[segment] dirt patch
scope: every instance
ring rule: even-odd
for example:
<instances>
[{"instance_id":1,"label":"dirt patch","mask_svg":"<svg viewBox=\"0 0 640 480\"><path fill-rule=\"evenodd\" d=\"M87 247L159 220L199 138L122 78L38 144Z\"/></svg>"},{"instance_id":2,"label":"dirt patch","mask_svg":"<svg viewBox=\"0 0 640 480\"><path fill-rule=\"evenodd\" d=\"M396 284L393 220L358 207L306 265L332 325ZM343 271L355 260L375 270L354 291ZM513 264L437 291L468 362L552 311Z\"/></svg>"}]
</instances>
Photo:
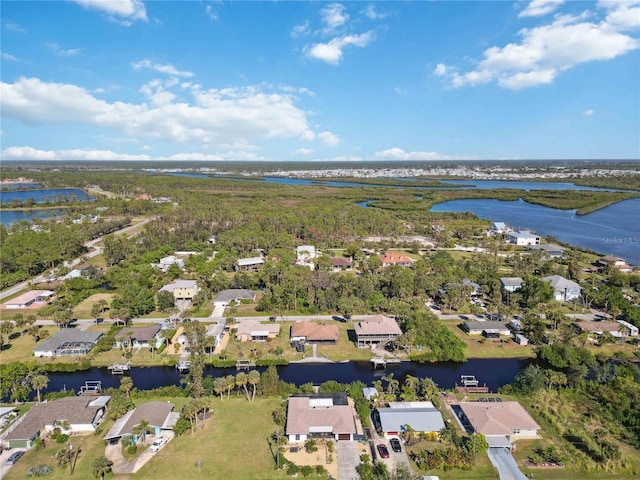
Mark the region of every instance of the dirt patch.
<instances>
[{"instance_id":1,"label":"dirt patch","mask_svg":"<svg viewBox=\"0 0 640 480\"><path fill-rule=\"evenodd\" d=\"M317 444L318 450L315 452L308 452L305 450L303 445L299 445L299 448L297 452L291 452L287 446L284 453L285 458L299 466L313 466L320 465L324 467L333 478L338 478L338 470L337 453L335 443L333 453L329 454L325 443L319 443Z\"/></svg>"}]
</instances>

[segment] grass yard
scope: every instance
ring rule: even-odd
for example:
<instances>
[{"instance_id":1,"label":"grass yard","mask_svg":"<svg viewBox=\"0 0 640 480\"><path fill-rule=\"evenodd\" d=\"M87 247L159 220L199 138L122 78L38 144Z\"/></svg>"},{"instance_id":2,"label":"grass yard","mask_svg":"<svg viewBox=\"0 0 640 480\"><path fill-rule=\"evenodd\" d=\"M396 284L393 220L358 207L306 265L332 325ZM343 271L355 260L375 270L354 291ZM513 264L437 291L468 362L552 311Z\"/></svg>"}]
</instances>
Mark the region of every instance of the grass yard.
<instances>
[{"instance_id":1,"label":"grass yard","mask_svg":"<svg viewBox=\"0 0 640 480\"><path fill-rule=\"evenodd\" d=\"M101 293L92 295L86 299L76 306L73 310L73 318L84 319L88 319L93 318L91 314L91 310L94 304L96 304L101 300L106 300L110 304L114 294L105 293ZM108 315L108 312L106 312L102 315Z\"/></svg>"},{"instance_id":2,"label":"grass yard","mask_svg":"<svg viewBox=\"0 0 640 480\"><path fill-rule=\"evenodd\" d=\"M490 461L487 454L484 452L478 454L476 458L476 466L471 470L463 470L459 469L419 471L415 463L410 458L410 469L424 475L436 475L443 479L499 479L497 471L493 466ZM424 449L431 450L440 448L444 448L443 444L436 442L422 441L406 448L408 453L412 451L419 451Z\"/></svg>"},{"instance_id":3,"label":"grass yard","mask_svg":"<svg viewBox=\"0 0 640 480\"><path fill-rule=\"evenodd\" d=\"M317 350L318 356L325 356L334 361L338 361L351 360L355 361L360 360L370 360L373 356L371 349L365 349L357 348L354 342L355 336L354 326L347 323L336 322L339 327L339 342L335 345L318 345Z\"/></svg>"},{"instance_id":4,"label":"grass yard","mask_svg":"<svg viewBox=\"0 0 640 480\"><path fill-rule=\"evenodd\" d=\"M46 476L47 479L54 480L59 480L72 478L83 479L90 479L94 478L92 470L92 463L96 457L104 456L104 443L102 438L107 430L111 425L112 421L106 421L100 435L91 434L72 436L69 440L74 447L74 451L78 445L81 451L78 457L73 476L71 476L69 467L57 467L57 463L53 456L58 449L65 448L67 444L58 444L51 441L47 442L45 449L37 451L34 449L29 450L16 464L4 478L7 480L27 478L27 471L30 466L34 466L40 464L48 464L55 468L52 473ZM114 478L111 474L104 478Z\"/></svg>"},{"instance_id":5,"label":"grass yard","mask_svg":"<svg viewBox=\"0 0 640 480\"><path fill-rule=\"evenodd\" d=\"M135 475L136 479L208 479L243 480L248 479L265 480L289 478L284 471L277 471L266 439L279 428L273 421L271 414L282 401L278 398L257 398L253 403L239 397L233 397L225 400L216 399L211 402L213 416L206 422L204 427L193 435L187 434L176 438L168 444L148 463ZM203 462L198 467L197 462Z\"/></svg>"},{"instance_id":6,"label":"grass yard","mask_svg":"<svg viewBox=\"0 0 640 480\"><path fill-rule=\"evenodd\" d=\"M484 337L477 335L471 336L462 331L458 326L459 320L453 321L442 321L442 323L467 345L465 352L467 358L535 358L535 353L532 347L528 346L521 346L517 344L510 339L503 339L503 344L495 343L490 339L487 339L483 342Z\"/></svg>"},{"instance_id":7,"label":"grass yard","mask_svg":"<svg viewBox=\"0 0 640 480\"><path fill-rule=\"evenodd\" d=\"M35 346L46 340L41 340L37 344L34 340L32 336L26 334L18 335L17 329L15 329L11 336L10 343L3 346L0 354L0 358L3 364L18 361L26 362L33 361L37 363L48 363L53 360L50 358L35 358L32 351ZM47 330L51 336L58 332L59 328L55 326L43 326L40 330ZM61 357L57 360L64 362L73 361L76 357Z\"/></svg>"}]
</instances>

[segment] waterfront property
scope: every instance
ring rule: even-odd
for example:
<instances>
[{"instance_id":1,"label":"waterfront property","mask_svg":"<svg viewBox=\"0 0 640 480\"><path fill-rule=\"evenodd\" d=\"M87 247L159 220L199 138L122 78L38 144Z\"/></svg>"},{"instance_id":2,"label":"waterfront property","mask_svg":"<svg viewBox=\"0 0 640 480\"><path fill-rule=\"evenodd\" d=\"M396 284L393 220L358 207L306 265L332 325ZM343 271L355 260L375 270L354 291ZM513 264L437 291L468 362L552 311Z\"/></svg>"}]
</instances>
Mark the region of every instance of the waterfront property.
<instances>
[{"instance_id":1,"label":"waterfront property","mask_svg":"<svg viewBox=\"0 0 640 480\"><path fill-rule=\"evenodd\" d=\"M634 268L627 264L623 258L608 255L600 258L597 263L601 271L605 272L610 269L615 269L623 273L631 273Z\"/></svg>"},{"instance_id":2,"label":"waterfront property","mask_svg":"<svg viewBox=\"0 0 640 480\"><path fill-rule=\"evenodd\" d=\"M399 253L387 253L381 256L380 258L383 267L394 265L404 267L408 267L412 266L415 261L406 255Z\"/></svg>"},{"instance_id":3,"label":"waterfront property","mask_svg":"<svg viewBox=\"0 0 640 480\"><path fill-rule=\"evenodd\" d=\"M63 433L80 433L93 432L103 419L110 396L104 396L92 397L81 396L77 397L68 397L39 404L30 409L22 418L17 421L4 439L10 448L30 448L41 433L50 432L59 427Z\"/></svg>"},{"instance_id":4,"label":"waterfront property","mask_svg":"<svg viewBox=\"0 0 640 480\"><path fill-rule=\"evenodd\" d=\"M31 290L14 298L4 303L4 307L7 309L39 308L46 304L50 298L54 295L54 292L49 290Z\"/></svg>"},{"instance_id":5,"label":"waterfront property","mask_svg":"<svg viewBox=\"0 0 640 480\"><path fill-rule=\"evenodd\" d=\"M441 413L430 401L414 402L390 402L388 408L379 408L374 411L372 418L377 431L383 434L385 438L398 437L410 427L414 432L437 435L445 426Z\"/></svg>"},{"instance_id":6,"label":"waterfront property","mask_svg":"<svg viewBox=\"0 0 640 480\"><path fill-rule=\"evenodd\" d=\"M199 293L199 288L195 280L177 280L173 283L169 284L163 286L159 291L168 291L174 295L175 300L192 300Z\"/></svg>"},{"instance_id":7,"label":"waterfront property","mask_svg":"<svg viewBox=\"0 0 640 480\"><path fill-rule=\"evenodd\" d=\"M300 321L293 324L291 328L291 340L292 344L337 344L339 337L339 329L337 325L320 324L320 323L305 321Z\"/></svg>"},{"instance_id":8,"label":"waterfront property","mask_svg":"<svg viewBox=\"0 0 640 480\"><path fill-rule=\"evenodd\" d=\"M624 338L628 336L638 336L638 327L624 321L619 320L614 322L610 321L594 321L574 322L573 325L578 328L579 331L586 332L598 335L602 335L606 332L617 338Z\"/></svg>"},{"instance_id":9,"label":"waterfront property","mask_svg":"<svg viewBox=\"0 0 640 480\"><path fill-rule=\"evenodd\" d=\"M221 306L225 307L234 302L239 302L243 300L247 300L253 302L256 298L256 292L251 290L245 289L229 289L221 291L217 294L213 301L214 306Z\"/></svg>"},{"instance_id":10,"label":"waterfront property","mask_svg":"<svg viewBox=\"0 0 640 480\"><path fill-rule=\"evenodd\" d=\"M509 442L523 438L537 438L540 427L523 407L517 401L505 401L503 402L460 402L460 416L463 423L470 424L474 431L485 435L490 445L501 442L499 437L505 437Z\"/></svg>"},{"instance_id":11,"label":"waterfront property","mask_svg":"<svg viewBox=\"0 0 640 480\"><path fill-rule=\"evenodd\" d=\"M558 301L571 301L580 297L581 291L580 285L559 275L555 275L546 277L542 278L542 280L550 284L554 292L554 299Z\"/></svg>"},{"instance_id":12,"label":"waterfront property","mask_svg":"<svg viewBox=\"0 0 640 480\"><path fill-rule=\"evenodd\" d=\"M403 333L395 319L382 315L376 315L365 320L361 320L355 324L356 343L359 348L364 348L386 343L394 340Z\"/></svg>"},{"instance_id":13,"label":"waterfront property","mask_svg":"<svg viewBox=\"0 0 640 480\"><path fill-rule=\"evenodd\" d=\"M507 234L508 242L515 245L519 246L540 245L540 236L536 235L529 231L523 230L525 231L510 232Z\"/></svg>"},{"instance_id":14,"label":"waterfront property","mask_svg":"<svg viewBox=\"0 0 640 480\"><path fill-rule=\"evenodd\" d=\"M349 403L346 393L337 393L335 394L312 394L305 396L293 396L288 398L287 419L285 432L290 442L304 442L310 438L329 438L335 440L355 440L359 430L357 426L358 421L355 410Z\"/></svg>"},{"instance_id":15,"label":"waterfront property","mask_svg":"<svg viewBox=\"0 0 640 480\"><path fill-rule=\"evenodd\" d=\"M521 288L523 283L523 279L519 277L501 277L500 280L503 290L512 293Z\"/></svg>"},{"instance_id":16,"label":"waterfront property","mask_svg":"<svg viewBox=\"0 0 640 480\"><path fill-rule=\"evenodd\" d=\"M262 323L258 321L244 321L238 324L232 325L232 328L236 330L235 335L235 340L242 342L265 342L269 339L275 338L279 335L280 329L280 324L272 323Z\"/></svg>"},{"instance_id":17,"label":"waterfront property","mask_svg":"<svg viewBox=\"0 0 640 480\"><path fill-rule=\"evenodd\" d=\"M538 251L542 252L542 256L546 258L554 259L558 258L562 258L564 254L565 248L555 244L539 244L537 245L532 245L528 246L528 250L534 251Z\"/></svg>"},{"instance_id":18,"label":"waterfront property","mask_svg":"<svg viewBox=\"0 0 640 480\"><path fill-rule=\"evenodd\" d=\"M161 329L160 324L149 325L151 326L137 327L125 327L116 334L115 338L117 347L148 347L153 346L157 348L162 344L163 340L158 335Z\"/></svg>"},{"instance_id":19,"label":"waterfront property","mask_svg":"<svg viewBox=\"0 0 640 480\"><path fill-rule=\"evenodd\" d=\"M180 412L173 412L174 405L170 402L156 401L152 401L141 404L134 409L129 411L115 422L105 436L104 440L118 439L127 436L134 435L134 430L145 419L148 423L148 427L153 430L154 435L159 436L165 431L172 430L180 416Z\"/></svg>"},{"instance_id":20,"label":"waterfront property","mask_svg":"<svg viewBox=\"0 0 640 480\"><path fill-rule=\"evenodd\" d=\"M516 343L522 346L527 346L529 343L529 339L521 334L515 334L514 339L515 343Z\"/></svg>"},{"instance_id":21,"label":"waterfront property","mask_svg":"<svg viewBox=\"0 0 640 480\"><path fill-rule=\"evenodd\" d=\"M494 222L492 223L491 232L494 233L499 233L499 234L508 232L508 227L506 223L502 222Z\"/></svg>"},{"instance_id":22,"label":"waterfront property","mask_svg":"<svg viewBox=\"0 0 640 480\"><path fill-rule=\"evenodd\" d=\"M40 344L33 348L33 354L37 357L51 357L64 356L85 355L92 349L99 338L103 335L102 332L90 331L82 331L72 328L61 329L61 330L51 337L45 340Z\"/></svg>"},{"instance_id":23,"label":"waterfront property","mask_svg":"<svg viewBox=\"0 0 640 480\"><path fill-rule=\"evenodd\" d=\"M482 335L488 338L498 338L502 335L510 335L510 330L504 322L492 321L464 321L461 328L470 335Z\"/></svg>"}]
</instances>

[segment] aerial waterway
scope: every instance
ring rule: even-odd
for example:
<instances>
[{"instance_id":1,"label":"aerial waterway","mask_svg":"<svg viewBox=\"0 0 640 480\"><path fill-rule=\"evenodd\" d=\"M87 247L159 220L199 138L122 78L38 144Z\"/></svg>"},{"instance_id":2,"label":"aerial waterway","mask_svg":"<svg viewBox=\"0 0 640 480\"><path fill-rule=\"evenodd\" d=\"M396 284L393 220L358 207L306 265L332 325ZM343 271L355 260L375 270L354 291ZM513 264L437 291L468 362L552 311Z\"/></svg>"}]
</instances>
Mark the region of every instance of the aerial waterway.
<instances>
[{"instance_id":1,"label":"aerial waterway","mask_svg":"<svg viewBox=\"0 0 640 480\"><path fill-rule=\"evenodd\" d=\"M386 375L393 374L394 378L402 382L407 375L432 378L439 387L445 389L453 388L463 375L473 375L492 391L511 382L520 371L535 360L529 359L472 359L462 363L445 362L427 363L403 362L399 364L388 365L386 369L374 369L369 361L364 361L323 364L292 364L278 367L279 376L284 381L300 385L310 382L317 385L329 380L345 383L360 381L369 385ZM87 380L100 381L103 388L119 387L122 376L114 376L106 367L71 373L49 373L50 382L46 391L70 390L79 391ZM137 389L147 390L170 385L180 386L181 374L173 367L133 367L125 374L131 377ZM237 374L236 368L222 368L206 367L205 375L216 377ZM260 372L266 368L258 368Z\"/></svg>"}]
</instances>

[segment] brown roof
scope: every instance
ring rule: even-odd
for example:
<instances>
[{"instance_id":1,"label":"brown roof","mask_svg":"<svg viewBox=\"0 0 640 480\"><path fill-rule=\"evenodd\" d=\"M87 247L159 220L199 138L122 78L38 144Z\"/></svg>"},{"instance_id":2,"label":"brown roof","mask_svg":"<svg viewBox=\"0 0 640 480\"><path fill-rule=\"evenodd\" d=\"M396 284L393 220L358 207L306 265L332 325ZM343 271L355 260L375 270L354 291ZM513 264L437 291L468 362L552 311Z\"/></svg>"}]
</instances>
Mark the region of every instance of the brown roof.
<instances>
[{"instance_id":1,"label":"brown roof","mask_svg":"<svg viewBox=\"0 0 640 480\"><path fill-rule=\"evenodd\" d=\"M127 338L131 331L131 338L138 340L140 342L146 342L154 338L161 328L159 324L149 326L141 327L126 327L116 334L115 338L120 339Z\"/></svg>"},{"instance_id":2,"label":"brown roof","mask_svg":"<svg viewBox=\"0 0 640 480\"><path fill-rule=\"evenodd\" d=\"M408 263L412 263L415 261L406 255L395 253L387 253L381 257L382 264L389 264Z\"/></svg>"},{"instance_id":3,"label":"brown roof","mask_svg":"<svg viewBox=\"0 0 640 480\"><path fill-rule=\"evenodd\" d=\"M541 428L531 417L528 413L518 402L512 401L505 402L460 402L460 406L474 428L480 433L487 435L511 435L515 429L530 430L536 430Z\"/></svg>"},{"instance_id":4,"label":"brown roof","mask_svg":"<svg viewBox=\"0 0 640 480\"><path fill-rule=\"evenodd\" d=\"M342 257L332 257L332 265L335 266L352 266L352 261L346 258Z\"/></svg>"},{"instance_id":5,"label":"brown roof","mask_svg":"<svg viewBox=\"0 0 640 480\"><path fill-rule=\"evenodd\" d=\"M581 330L585 331L594 332L616 332L621 329L621 325L617 322L608 322L604 321L600 322L590 321L585 321L583 322L574 322L574 325L578 326Z\"/></svg>"},{"instance_id":6,"label":"brown roof","mask_svg":"<svg viewBox=\"0 0 640 480\"><path fill-rule=\"evenodd\" d=\"M356 335L370 334L368 335L401 335L402 331L395 320L389 317L382 315L376 315L365 320L356 323L355 328Z\"/></svg>"},{"instance_id":7,"label":"brown roof","mask_svg":"<svg viewBox=\"0 0 640 480\"><path fill-rule=\"evenodd\" d=\"M310 405L310 397L290 397L288 401L288 406L286 430L286 435L297 434L308 434L310 427L326 427L331 426L334 434L356 434L356 426L352 407L348 405L327 405L326 403L315 406Z\"/></svg>"},{"instance_id":8,"label":"brown roof","mask_svg":"<svg viewBox=\"0 0 640 480\"><path fill-rule=\"evenodd\" d=\"M291 328L291 337L305 337L307 341L338 341L339 337L339 329L337 325L318 324L318 323L306 321L301 321L293 324Z\"/></svg>"},{"instance_id":9,"label":"brown roof","mask_svg":"<svg viewBox=\"0 0 640 480\"><path fill-rule=\"evenodd\" d=\"M90 403L95 401L97 397L91 397L81 396L79 397L68 397L36 405L27 412L21 422L7 435L6 440L16 439L14 440L31 439L47 425L52 425L56 420L65 421L72 425L93 423L96 414L103 406L100 404L91 407Z\"/></svg>"}]
</instances>

